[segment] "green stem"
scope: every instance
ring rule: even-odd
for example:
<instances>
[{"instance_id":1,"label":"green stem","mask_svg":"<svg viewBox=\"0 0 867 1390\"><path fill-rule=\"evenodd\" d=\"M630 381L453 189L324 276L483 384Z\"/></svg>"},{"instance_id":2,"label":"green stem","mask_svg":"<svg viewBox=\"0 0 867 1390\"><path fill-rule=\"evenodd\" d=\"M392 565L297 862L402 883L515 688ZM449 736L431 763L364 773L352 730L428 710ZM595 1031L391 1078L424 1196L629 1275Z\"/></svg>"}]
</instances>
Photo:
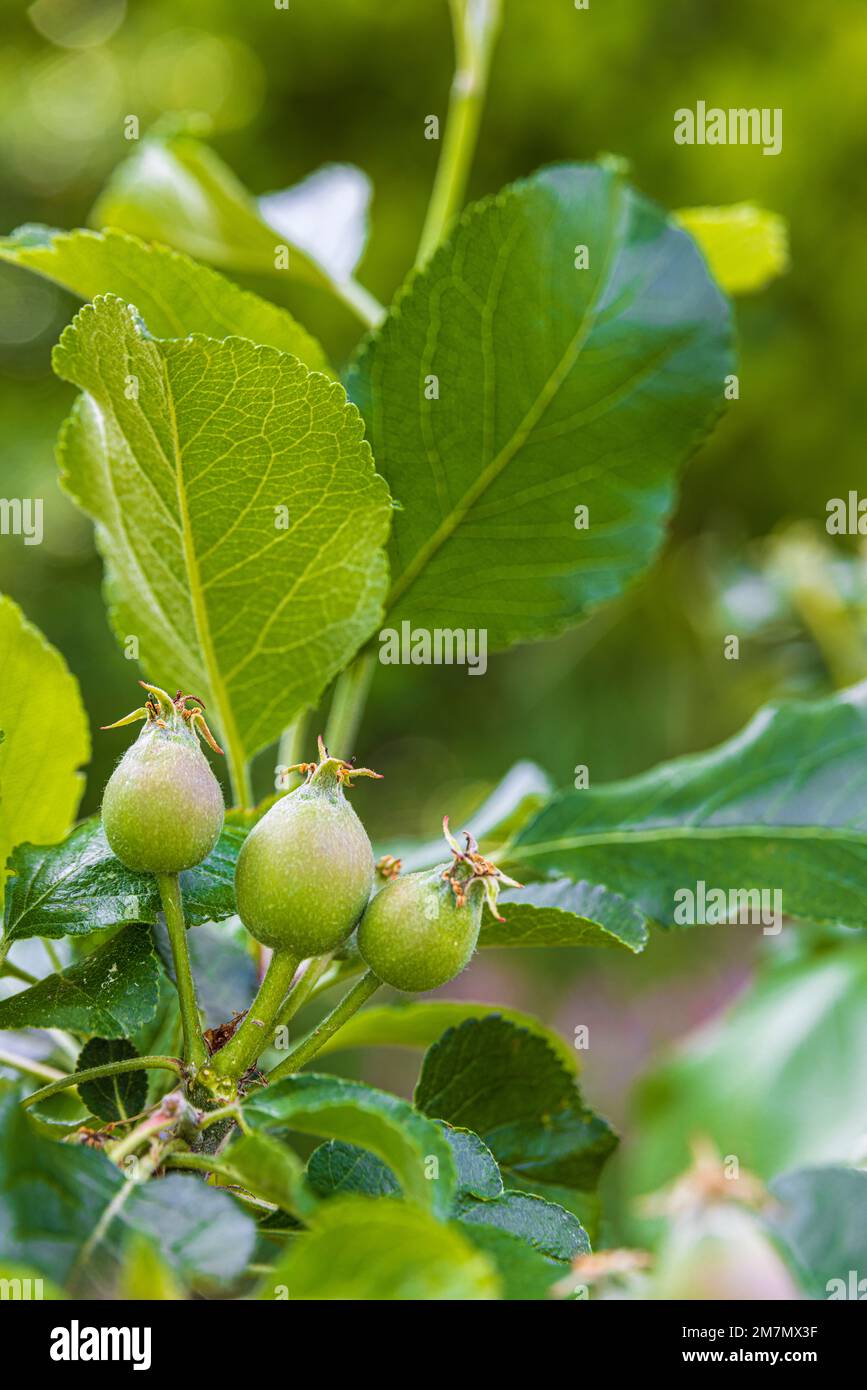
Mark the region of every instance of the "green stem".
<instances>
[{"instance_id":1,"label":"green stem","mask_svg":"<svg viewBox=\"0 0 867 1390\"><path fill-rule=\"evenodd\" d=\"M457 62L450 93L445 136L415 264L418 269L425 264L440 244L463 203L470 168L474 153L487 89L491 57L500 18L500 0L487 0L472 7L477 13L471 15L468 0L452 0L453 25Z\"/></svg>"},{"instance_id":2,"label":"green stem","mask_svg":"<svg viewBox=\"0 0 867 1390\"><path fill-rule=\"evenodd\" d=\"M38 983L38 977L23 969L9 962L7 962L0 967L0 976L14 978L29 985Z\"/></svg>"},{"instance_id":3,"label":"green stem","mask_svg":"<svg viewBox=\"0 0 867 1390\"><path fill-rule=\"evenodd\" d=\"M275 951L258 992L243 1023L228 1043L214 1054L210 1064L219 1075L237 1078L244 1074L273 1039L276 1018L292 981L300 960L298 956L287 951Z\"/></svg>"},{"instance_id":4,"label":"green stem","mask_svg":"<svg viewBox=\"0 0 867 1390\"><path fill-rule=\"evenodd\" d=\"M295 1073L311 1059L324 1045L372 995L381 986L381 981L372 970L368 970L336 1006L320 1023L307 1038L301 1041L269 1075L269 1084Z\"/></svg>"},{"instance_id":5,"label":"green stem","mask_svg":"<svg viewBox=\"0 0 867 1390\"><path fill-rule=\"evenodd\" d=\"M215 1110L204 1112L198 1122L198 1128L203 1131L218 1123L228 1120L234 1121L245 1135L250 1133L250 1127L244 1116L240 1105L236 1101Z\"/></svg>"},{"instance_id":6,"label":"green stem","mask_svg":"<svg viewBox=\"0 0 867 1390\"><path fill-rule=\"evenodd\" d=\"M44 1063L4 1050L0 1050L0 1065L13 1069L25 1075L30 1075L39 1080L50 1081L64 1079L66 1074Z\"/></svg>"},{"instance_id":7,"label":"green stem","mask_svg":"<svg viewBox=\"0 0 867 1390\"><path fill-rule=\"evenodd\" d=\"M184 1050L184 1060L196 1067L202 1066L208 1058L207 1049L202 1035L195 987L190 964L179 879L178 874L155 874L155 878L158 886L172 952L176 986L183 1028Z\"/></svg>"},{"instance_id":8,"label":"green stem","mask_svg":"<svg viewBox=\"0 0 867 1390\"><path fill-rule=\"evenodd\" d=\"M10 950L13 943L11 939L7 936L4 936L0 941L0 967L2 967Z\"/></svg>"},{"instance_id":9,"label":"green stem","mask_svg":"<svg viewBox=\"0 0 867 1390\"><path fill-rule=\"evenodd\" d=\"M335 685L325 733L325 743L333 755L347 758L351 757L375 668L375 656L373 652L364 652L340 675Z\"/></svg>"},{"instance_id":10,"label":"green stem","mask_svg":"<svg viewBox=\"0 0 867 1390\"><path fill-rule=\"evenodd\" d=\"M306 969L291 989L277 1017L276 1024L279 1027L285 1026L299 1011L312 995L319 981L330 966L332 955L330 953L310 959Z\"/></svg>"},{"instance_id":11,"label":"green stem","mask_svg":"<svg viewBox=\"0 0 867 1390\"><path fill-rule=\"evenodd\" d=\"M63 968L62 964L56 951L50 941L43 937L42 943L49 960L52 970L56 973L60 973Z\"/></svg>"},{"instance_id":12,"label":"green stem","mask_svg":"<svg viewBox=\"0 0 867 1390\"><path fill-rule=\"evenodd\" d=\"M221 1167L219 1160L213 1155L179 1152L175 1152L166 1161L166 1167L181 1169L200 1171L207 1173L220 1173Z\"/></svg>"},{"instance_id":13,"label":"green stem","mask_svg":"<svg viewBox=\"0 0 867 1390\"><path fill-rule=\"evenodd\" d=\"M175 1072L179 1077L183 1077L184 1069L179 1059L166 1056L141 1056L90 1068L65 1076L33 1093L22 1101L23 1107L28 1107L64 1089L106 1076L120 1074L141 1069L161 1069Z\"/></svg>"}]
</instances>

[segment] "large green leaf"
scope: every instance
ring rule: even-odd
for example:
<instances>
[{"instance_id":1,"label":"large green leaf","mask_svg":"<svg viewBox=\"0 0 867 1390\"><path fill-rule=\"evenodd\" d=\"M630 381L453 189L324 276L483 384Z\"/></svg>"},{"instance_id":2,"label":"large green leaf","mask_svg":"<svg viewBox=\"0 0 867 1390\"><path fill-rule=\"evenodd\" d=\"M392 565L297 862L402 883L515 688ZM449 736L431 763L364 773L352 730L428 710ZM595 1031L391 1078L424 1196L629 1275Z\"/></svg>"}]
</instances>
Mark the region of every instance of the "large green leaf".
<instances>
[{"instance_id":1,"label":"large green leaf","mask_svg":"<svg viewBox=\"0 0 867 1390\"><path fill-rule=\"evenodd\" d=\"M708 1136L723 1154L737 1154L742 1164L767 1180L788 1168L854 1160L865 1129L862 1100L867 1091L867 942L858 939L834 946L821 941L803 956L770 963L728 1011L685 1039L675 1052L656 1065L640 1084L636 1104L635 1140L629 1151L627 1176L629 1187L636 1195L656 1190L676 1177L689 1163L689 1142L694 1135Z\"/></svg>"},{"instance_id":2,"label":"large green leaf","mask_svg":"<svg viewBox=\"0 0 867 1390\"><path fill-rule=\"evenodd\" d=\"M154 1017L158 1004L158 967L149 930L134 926L126 928L79 963L46 977L30 987L0 1001L0 1029L14 1029L27 1026L54 1027L106 1038L126 1038Z\"/></svg>"},{"instance_id":3,"label":"large green leaf","mask_svg":"<svg viewBox=\"0 0 867 1390\"><path fill-rule=\"evenodd\" d=\"M11 877L6 904L6 934L11 940L39 935L54 938L66 935L80 935L126 923L155 923L161 907L154 875L129 870L111 853L99 816L93 816L79 825L60 845L20 845L10 860ZM234 914L234 865L246 832L235 824L226 824L213 851L199 866L180 875L187 925L221 920Z\"/></svg>"},{"instance_id":4,"label":"large green leaf","mask_svg":"<svg viewBox=\"0 0 867 1390\"><path fill-rule=\"evenodd\" d=\"M855 1299L863 1301L867 1296L867 1171L826 1166L787 1173L770 1186L775 1203L766 1216L769 1226L791 1251L798 1271L808 1293L814 1298Z\"/></svg>"},{"instance_id":5,"label":"large green leaf","mask_svg":"<svg viewBox=\"0 0 867 1390\"><path fill-rule=\"evenodd\" d=\"M244 764L316 697L378 623L386 563L380 548L389 527L390 503L384 482L376 475L360 419L339 386L278 351L236 338L220 341L194 336L183 341L153 340L130 306L107 296L82 309L54 351L54 369L85 392L65 431L60 449L65 487L97 523L97 538L106 562L113 620L118 636L137 635L141 661L154 679L190 690L204 699L223 735L236 790L244 786Z\"/></svg>"},{"instance_id":6,"label":"large green leaf","mask_svg":"<svg viewBox=\"0 0 867 1390\"><path fill-rule=\"evenodd\" d=\"M390 621L413 620L427 628L483 627L491 647L556 634L618 594L649 564L660 547L675 497L675 476L723 406L724 377L731 369L729 309L690 239L608 167L564 165L547 169L470 209L422 273L411 279L378 334L369 341L349 377L349 392L362 408L378 464L403 508L395 520L391 551ZM589 269L575 269L577 245L589 247ZM589 507L589 527L577 528L576 507ZM432 376L438 378L438 399L428 387Z\"/></svg>"},{"instance_id":7,"label":"large green leaf","mask_svg":"<svg viewBox=\"0 0 867 1390\"><path fill-rule=\"evenodd\" d=\"M90 749L88 726L77 683L60 655L28 621L15 603L0 594L0 848L0 904L4 893L6 861L11 851L25 840L53 841L64 835L75 815L85 781L79 769L88 760Z\"/></svg>"},{"instance_id":8,"label":"large green leaf","mask_svg":"<svg viewBox=\"0 0 867 1390\"><path fill-rule=\"evenodd\" d=\"M397 1003L365 1009L352 1017L320 1050L320 1055L355 1047L386 1046L426 1049L438 1040L446 1030L472 1019L501 1018L541 1038L568 1071L577 1072L579 1064L578 1053L557 1034L545 1027L534 1017L521 1011L479 1002L438 1000Z\"/></svg>"},{"instance_id":9,"label":"large green leaf","mask_svg":"<svg viewBox=\"0 0 867 1390\"><path fill-rule=\"evenodd\" d=\"M457 1224L442 1224L418 1207L397 1201L372 1201L368 1198L347 1196L323 1203L315 1215L311 1231L295 1240L259 1292L262 1299L366 1301L456 1301L493 1299L499 1294L499 1283L492 1264L466 1239Z\"/></svg>"},{"instance_id":10,"label":"large green leaf","mask_svg":"<svg viewBox=\"0 0 867 1390\"><path fill-rule=\"evenodd\" d=\"M625 948L635 953L642 951L649 937L645 916L628 900L599 885L563 879L530 884L519 890L507 889L498 897L503 921L497 921L489 912L484 914L479 940L479 947L613 946Z\"/></svg>"},{"instance_id":11,"label":"large green leaf","mask_svg":"<svg viewBox=\"0 0 867 1390\"><path fill-rule=\"evenodd\" d=\"M650 916L665 924L675 923L676 893L703 884L726 891L779 890L784 914L820 922L867 926L867 687L867 682L825 700L768 706L736 737L707 753L681 758L626 781L561 794L518 834L507 860L516 873L554 874L600 881L634 900Z\"/></svg>"},{"instance_id":12,"label":"large green leaf","mask_svg":"<svg viewBox=\"0 0 867 1390\"><path fill-rule=\"evenodd\" d=\"M470 1020L450 1030L427 1052L415 1093L415 1104L421 1112L471 1130L485 1142L506 1175L516 1174L528 1182L554 1183L580 1191L594 1190L602 1167L618 1141L607 1123L584 1106L574 1077L544 1039L502 1018L494 1016L479 1020Z\"/></svg>"},{"instance_id":13,"label":"large green leaf","mask_svg":"<svg viewBox=\"0 0 867 1390\"><path fill-rule=\"evenodd\" d=\"M26 225L0 241L0 259L44 275L86 301L109 293L134 304L153 334L161 338L182 338L193 332L216 338L237 335L297 356L310 370L329 371L323 349L287 312L240 288L214 271L164 246L152 245L113 229L100 233L80 229L69 233L37 225Z\"/></svg>"},{"instance_id":14,"label":"large green leaf","mask_svg":"<svg viewBox=\"0 0 867 1390\"><path fill-rule=\"evenodd\" d=\"M61 1145L38 1137L14 1094L0 1100L0 1244L7 1259L27 1263L79 1296L104 1296L110 1292L129 1241L143 1235L156 1242L170 1268L183 1278L218 1285L233 1281L245 1267L255 1244L255 1226L230 1196L192 1178L175 1174L143 1185L130 1180L103 1154L82 1146Z\"/></svg>"},{"instance_id":15,"label":"large green leaf","mask_svg":"<svg viewBox=\"0 0 867 1390\"><path fill-rule=\"evenodd\" d=\"M451 1149L440 1128L413 1109L407 1102L359 1083L323 1075L305 1074L287 1078L260 1091L252 1092L244 1103L244 1112L250 1125L267 1130L308 1132L324 1138L342 1139L372 1152L391 1168L406 1197L444 1217L449 1211L456 1183L456 1172Z\"/></svg>"}]
</instances>

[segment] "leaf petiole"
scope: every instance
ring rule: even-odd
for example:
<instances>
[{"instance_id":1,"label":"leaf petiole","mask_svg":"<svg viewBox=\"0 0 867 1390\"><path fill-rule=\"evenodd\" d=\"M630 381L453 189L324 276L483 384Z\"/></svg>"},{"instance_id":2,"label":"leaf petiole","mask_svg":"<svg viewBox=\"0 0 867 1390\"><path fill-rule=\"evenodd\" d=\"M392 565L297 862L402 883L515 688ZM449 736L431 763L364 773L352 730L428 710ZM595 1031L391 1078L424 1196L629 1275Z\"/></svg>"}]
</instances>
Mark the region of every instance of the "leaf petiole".
<instances>
[{"instance_id":1,"label":"leaf petiole","mask_svg":"<svg viewBox=\"0 0 867 1390\"><path fill-rule=\"evenodd\" d=\"M167 1056L139 1056L87 1069L66 1075L26 1097L21 1102L25 1108L43 1100L64 1089L106 1076L124 1073L141 1069L160 1069L172 1071L183 1079L184 1067L179 1059Z\"/></svg>"}]
</instances>

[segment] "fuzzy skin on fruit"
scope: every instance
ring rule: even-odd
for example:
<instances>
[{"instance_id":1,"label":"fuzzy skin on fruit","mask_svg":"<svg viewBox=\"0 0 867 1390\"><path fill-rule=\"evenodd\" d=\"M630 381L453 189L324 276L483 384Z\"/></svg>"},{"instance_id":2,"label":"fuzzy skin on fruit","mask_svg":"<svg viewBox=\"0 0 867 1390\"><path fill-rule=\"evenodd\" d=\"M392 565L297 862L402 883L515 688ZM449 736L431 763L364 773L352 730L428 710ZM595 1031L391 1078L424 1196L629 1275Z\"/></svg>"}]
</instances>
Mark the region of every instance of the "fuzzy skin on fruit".
<instances>
[{"instance_id":1,"label":"fuzzy skin on fruit","mask_svg":"<svg viewBox=\"0 0 867 1390\"><path fill-rule=\"evenodd\" d=\"M481 922L483 894L471 885L465 902L459 906L451 886L444 879L442 866L434 870L410 874L390 880L371 901L358 929L358 948L365 962L383 982L397 989L412 993L430 991L450 981L468 965L476 946Z\"/></svg>"},{"instance_id":2,"label":"fuzzy skin on fruit","mask_svg":"<svg viewBox=\"0 0 867 1390\"><path fill-rule=\"evenodd\" d=\"M348 939L368 903L374 880L374 862L371 844L364 827L339 786L325 777L300 787L279 800L254 827L241 848L236 867L235 884L238 911L249 933L264 946L290 951L304 958L335 950Z\"/></svg>"},{"instance_id":3,"label":"fuzzy skin on fruit","mask_svg":"<svg viewBox=\"0 0 867 1390\"><path fill-rule=\"evenodd\" d=\"M224 803L221 788L199 746L195 733L182 725L161 727L154 721L147 722L135 743L128 748L105 787L101 814L108 842L115 855L131 870L173 874L197 865L211 852L219 836L224 820Z\"/></svg>"}]
</instances>

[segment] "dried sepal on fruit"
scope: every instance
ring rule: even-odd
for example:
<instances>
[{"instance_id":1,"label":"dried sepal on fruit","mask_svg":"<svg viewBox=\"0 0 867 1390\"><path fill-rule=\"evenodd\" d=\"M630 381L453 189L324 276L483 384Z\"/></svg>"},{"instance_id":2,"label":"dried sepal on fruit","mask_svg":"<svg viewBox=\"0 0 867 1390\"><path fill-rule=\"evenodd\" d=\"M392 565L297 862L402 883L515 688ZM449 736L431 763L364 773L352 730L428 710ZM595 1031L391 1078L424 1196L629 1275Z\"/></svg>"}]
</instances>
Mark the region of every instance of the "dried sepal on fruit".
<instances>
[{"instance_id":1,"label":"dried sepal on fruit","mask_svg":"<svg viewBox=\"0 0 867 1390\"><path fill-rule=\"evenodd\" d=\"M446 816L442 828L453 857L451 862L436 868L389 879L369 904L358 930L358 948L365 962L383 982L406 992L424 992L444 985L467 966L476 948L484 903L500 921L496 900L500 885L521 886L479 853L477 843L467 831L463 849L451 833Z\"/></svg>"},{"instance_id":2,"label":"dried sepal on fruit","mask_svg":"<svg viewBox=\"0 0 867 1390\"><path fill-rule=\"evenodd\" d=\"M148 694L145 704L105 729L116 729L142 719L146 721L135 743L127 749L108 782L103 796L102 817L108 843L118 858L130 869L171 875L199 864L212 850L222 829L225 808L222 791L199 744L200 736L217 752L221 751L205 721L203 702L179 692L173 699L164 690L141 681Z\"/></svg>"}]
</instances>

